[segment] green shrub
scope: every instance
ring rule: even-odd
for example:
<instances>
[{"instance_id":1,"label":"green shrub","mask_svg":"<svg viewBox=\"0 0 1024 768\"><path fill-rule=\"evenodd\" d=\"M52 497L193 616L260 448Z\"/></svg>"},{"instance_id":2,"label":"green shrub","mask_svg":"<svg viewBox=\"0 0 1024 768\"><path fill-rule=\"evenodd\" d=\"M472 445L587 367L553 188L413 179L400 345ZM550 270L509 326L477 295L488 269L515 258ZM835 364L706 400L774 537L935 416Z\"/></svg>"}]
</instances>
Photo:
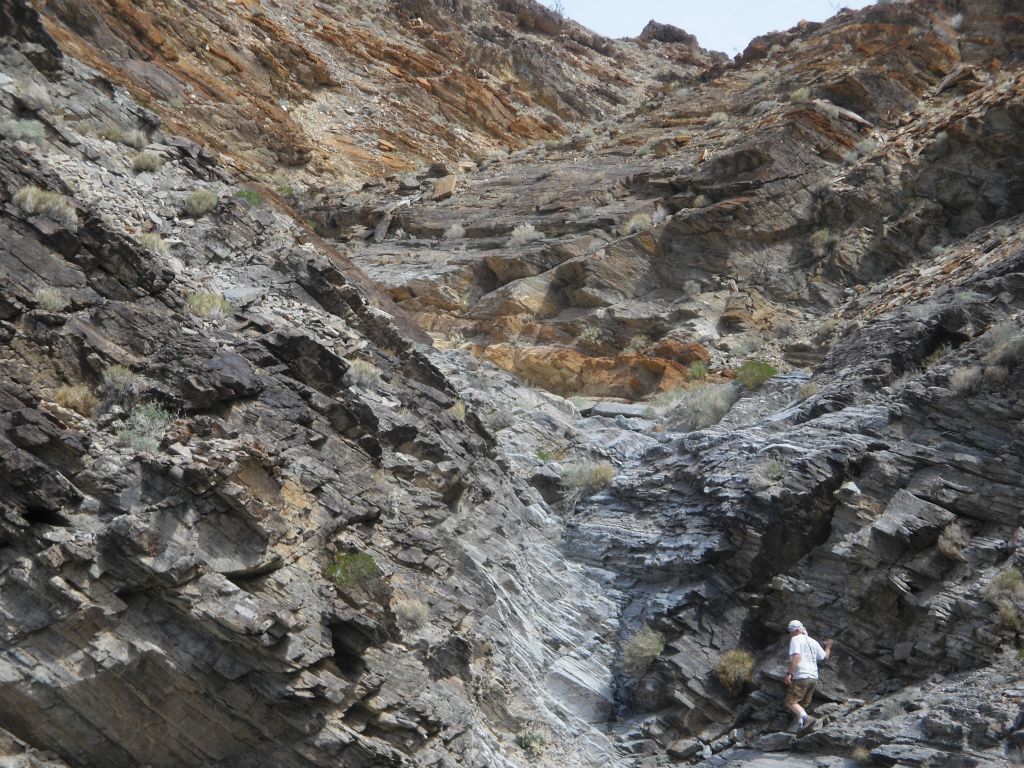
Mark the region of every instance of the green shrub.
<instances>
[{"instance_id":1,"label":"green shrub","mask_svg":"<svg viewBox=\"0 0 1024 768\"><path fill-rule=\"evenodd\" d=\"M626 354L640 354L651 348L653 344L652 340L647 335L634 335L629 341L623 351Z\"/></svg>"},{"instance_id":2,"label":"green shrub","mask_svg":"<svg viewBox=\"0 0 1024 768\"><path fill-rule=\"evenodd\" d=\"M132 169L134 173L151 172L155 172L161 168L163 164L163 159L156 152L140 152L135 157L132 164Z\"/></svg>"},{"instance_id":3,"label":"green shrub","mask_svg":"<svg viewBox=\"0 0 1024 768\"><path fill-rule=\"evenodd\" d=\"M169 255L170 249L169 245L165 242L159 233L153 232L149 232L142 234L139 238L139 244L152 253L161 256L165 256Z\"/></svg>"},{"instance_id":4,"label":"green shrub","mask_svg":"<svg viewBox=\"0 0 1024 768\"><path fill-rule=\"evenodd\" d=\"M766 362L754 359L748 359L736 370L735 375L736 380L745 386L750 389L757 389L779 372L773 366Z\"/></svg>"},{"instance_id":5,"label":"green shrub","mask_svg":"<svg viewBox=\"0 0 1024 768\"><path fill-rule=\"evenodd\" d=\"M152 404L141 404L132 409L124 429L118 432L117 437L118 443L130 447L139 452L154 452L158 450L160 441L174 417L171 412L158 405Z\"/></svg>"},{"instance_id":6,"label":"green shrub","mask_svg":"<svg viewBox=\"0 0 1024 768\"><path fill-rule=\"evenodd\" d=\"M350 362L350 367L349 374L352 381L353 385L359 386L365 389L373 389L380 383L381 375L379 370L376 366L369 362L361 359L355 359Z\"/></svg>"},{"instance_id":7,"label":"green shrub","mask_svg":"<svg viewBox=\"0 0 1024 768\"><path fill-rule=\"evenodd\" d=\"M229 301L218 292L210 291L190 293L186 298L186 303L190 312L196 316L208 319L218 319L231 312L232 307Z\"/></svg>"},{"instance_id":8,"label":"green shrub","mask_svg":"<svg viewBox=\"0 0 1024 768\"><path fill-rule=\"evenodd\" d=\"M773 458L766 461L760 468L760 474L764 477L772 481L778 481L782 479L786 470L786 463L778 458Z\"/></svg>"},{"instance_id":9,"label":"green shrub","mask_svg":"<svg viewBox=\"0 0 1024 768\"><path fill-rule=\"evenodd\" d=\"M79 414L88 417L92 416L99 404L99 400L86 385L80 383L71 385L63 385L55 392L54 402Z\"/></svg>"},{"instance_id":10,"label":"green shrub","mask_svg":"<svg viewBox=\"0 0 1024 768\"><path fill-rule=\"evenodd\" d=\"M103 388L104 394L116 399L122 398L132 390L135 385L136 380L136 376L130 369L123 365L115 364L106 369L103 374Z\"/></svg>"},{"instance_id":11,"label":"green shrub","mask_svg":"<svg viewBox=\"0 0 1024 768\"><path fill-rule=\"evenodd\" d=\"M814 231L810 236L808 240L813 254L819 257L824 256L828 248L832 241L830 229L826 228L821 228Z\"/></svg>"},{"instance_id":12,"label":"green shrub","mask_svg":"<svg viewBox=\"0 0 1024 768\"><path fill-rule=\"evenodd\" d=\"M684 390L678 402L666 415L669 423L673 428L688 432L708 427L719 422L739 398L739 389L731 383L706 385L690 390Z\"/></svg>"},{"instance_id":13,"label":"green shrub","mask_svg":"<svg viewBox=\"0 0 1024 768\"><path fill-rule=\"evenodd\" d=\"M566 465L562 470L562 480L567 488L578 490L586 494L591 494L608 485L615 478L615 468L609 462L582 462Z\"/></svg>"},{"instance_id":14,"label":"green shrub","mask_svg":"<svg viewBox=\"0 0 1024 768\"><path fill-rule=\"evenodd\" d=\"M198 190L191 193L186 197L184 205L184 210L186 214L193 218L198 218L214 210L217 206L219 201L218 197L214 192L207 190Z\"/></svg>"},{"instance_id":15,"label":"green shrub","mask_svg":"<svg viewBox=\"0 0 1024 768\"><path fill-rule=\"evenodd\" d=\"M76 231L78 223L77 214L71 201L63 195L30 185L22 188L14 195L13 201L27 214L44 216L72 231Z\"/></svg>"},{"instance_id":16,"label":"green shrub","mask_svg":"<svg viewBox=\"0 0 1024 768\"><path fill-rule=\"evenodd\" d=\"M703 381L707 376L709 371L706 363L699 361L695 361L689 365L688 370L689 378L696 381Z\"/></svg>"},{"instance_id":17,"label":"green shrub","mask_svg":"<svg viewBox=\"0 0 1024 768\"><path fill-rule=\"evenodd\" d=\"M338 587L344 589L352 588L360 585L367 581L378 573L378 569L374 559L368 552L352 552L350 553L336 553L334 562L327 566L326 575Z\"/></svg>"},{"instance_id":18,"label":"green shrub","mask_svg":"<svg viewBox=\"0 0 1024 768\"><path fill-rule=\"evenodd\" d=\"M544 752L548 743L546 736L542 733L531 728L525 728L516 735L516 745L522 749L530 758L535 759L539 758Z\"/></svg>"},{"instance_id":19,"label":"green shrub","mask_svg":"<svg viewBox=\"0 0 1024 768\"><path fill-rule=\"evenodd\" d=\"M532 223L523 223L516 226L513 230L510 239L510 246L521 246L534 241L545 239L545 234L537 230Z\"/></svg>"},{"instance_id":20,"label":"green shrub","mask_svg":"<svg viewBox=\"0 0 1024 768\"><path fill-rule=\"evenodd\" d=\"M576 338L576 343L582 346L595 346L600 343L601 335L600 329L596 326L591 325L584 328Z\"/></svg>"},{"instance_id":21,"label":"green shrub","mask_svg":"<svg viewBox=\"0 0 1024 768\"><path fill-rule=\"evenodd\" d=\"M1002 624L1008 628L1019 631L1024 627L1020 614L1021 607L1024 602L1024 577L1018 569L1011 567L1001 572L994 577L984 589L984 598L996 608Z\"/></svg>"},{"instance_id":22,"label":"green shrub","mask_svg":"<svg viewBox=\"0 0 1024 768\"><path fill-rule=\"evenodd\" d=\"M41 122L30 119L18 120L10 119L0 122L0 133L10 139L17 140L31 141L37 143L45 139L45 127Z\"/></svg>"},{"instance_id":23,"label":"green shrub","mask_svg":"<svg viewBox=\"0 0 1024 768\"><path fill-rule=\"evenodd\" d=\"M63 293L60 289L52 287L43 287L34 291L33 297L35 302L39 308L51 312L58 312L63 310L67 303L66 299Z\"/></svg>"},{"instance_id":24,"label":"green shrub","mask_svg":"<svg viewBox=\"0 0 1024 768\"><path fill-rule=\"evenodd\" d=\"M665 643L664 635L648 626L645 626L636 633L623 645L622 656L624 667L629 671L635 673L643 672L650 663L658 657L664 649Z\"/></svg>"},{"instance_id":25,"label":"green shrub","mask_svg":"<svg viewBox=\"0 0 1024 768\"><path fill-rule=\"evenodd\" d=\"M249 188L243 188L234 192L232 196L243 200L253 206L261 206L263 203L263 197L256 191Z\"/></svg>"},{"instance_id":26,"label":"green shrub","mask_svg":"<svg viewBox=\"0 0 1024 768\"><path fill-rule=\"evenodd\" d=\"M792 103L801 103L807 101L810 97L810 91L809 87L800 87L789 94L789 101Z\"/></svg>"},{"instance_id":27,"label":"green shrub","mask_svg":"<svg viewBox=\"0 0 1024 768\"><path fill-rule=\"evenodd\" d=\"M715 676L724 687L734 696L740 693L744 685L752 680L755 664L755 660L752 654L745 650L736 649L725 653L719 660L714 669Z\"/></svg>"}]
</instances>

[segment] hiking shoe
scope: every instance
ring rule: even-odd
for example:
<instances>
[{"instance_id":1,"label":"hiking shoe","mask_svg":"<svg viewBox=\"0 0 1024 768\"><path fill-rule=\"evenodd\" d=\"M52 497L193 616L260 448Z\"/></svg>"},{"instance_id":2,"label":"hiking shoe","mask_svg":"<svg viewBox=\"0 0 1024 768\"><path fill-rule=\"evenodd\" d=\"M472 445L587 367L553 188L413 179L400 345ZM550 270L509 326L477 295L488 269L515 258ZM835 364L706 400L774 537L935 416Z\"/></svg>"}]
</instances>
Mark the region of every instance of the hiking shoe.
<instances>
[{"instance_id":1,"label":"hiking shoe","mask_svg":"<svg viewBox=\"0 0 1024 768\"><path fill-rule=\"evenodd\" d=\"M816 721L815 717L809 716L804 716L801 720L797 732L801 733L811 728Z\"/></svg>"},{"instance_id":2,"label":"hiking shoe","mask_svg":"<svg viewBox=\"0 0 1024 768\"><path fill-rule=\"evenodd\" d=\"M804 727L804 721L807 719L805 715L804 717L796 717L792 722L787 730L791 733L797 733Z\"/></svg>"}]
</instances>

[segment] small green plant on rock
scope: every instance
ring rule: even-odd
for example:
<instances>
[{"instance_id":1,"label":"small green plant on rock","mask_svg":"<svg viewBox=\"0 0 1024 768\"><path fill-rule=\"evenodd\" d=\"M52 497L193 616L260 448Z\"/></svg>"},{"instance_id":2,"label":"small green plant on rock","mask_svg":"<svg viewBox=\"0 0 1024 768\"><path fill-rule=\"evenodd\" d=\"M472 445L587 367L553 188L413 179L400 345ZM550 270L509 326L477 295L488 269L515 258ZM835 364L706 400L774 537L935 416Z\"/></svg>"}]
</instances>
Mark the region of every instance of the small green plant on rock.
<instances>
[{"instance_id":1,"label":"small green plant on rock","mask_svg":"<svg viewBox=\"0 0 1024 768\"><path fill-rule=\"evenodd\" d=\"M985 588L983 593L986 600L996 608L1001 622L1006 627L1019 632L1024 626L1020 613L1020 609L1024 603L1024 576L1017 568L1011 567L1001 572L994 577Z\"/></svg>"},{"instance_id":2,"label":"small green plant on rock","mask_svg":"<svg viewBox=\"0 0 1024 768\"><path fill-rule=\"evenodd\" d=\"M735 649L724 654L717 663L714 669L715 676L724 687L734 696L740 693L744 685L751 681L756 661L750 652L740 649Z\"/></svg>"},{"instance_id":3,"label":"small green plant on rock","mask_svg":"<svg viewBox=\"0 0 1024 768\"><path fill-rule=\"evenodd\" d=\"M35 302L39 308L51 312L57 312L61 311L65 308L67 301L63 293L60 289L52 287L44 287L36 290L33 295Z\"/></svg>"},{"instance_id":4,"label":"small green plant on rock","mask_svg":"<svg viewBox=\"0 0 1024 768\"><path fill-rule=\"evenodd\" d=\"M545 735L539 731L532 728L525 728L520 730L516 737L516 745L522 749L530 758L535 759L539 758L544 752L547 746L548 741Z\"/></svg>"},{"instance_id":5,"label":"small green plant on rock","mask_svg":"<svg viewBox=\"0 0 1024 768\"><path fill-rule=\"evenodd\" d=\"M702 361L695 361L689 365L688 370L689 378L696 381L702 381L707 378L709 371L707 364Z\"/></svg>"},{"instance_id":6,"label":"small green plant on rock","mask_svg":"<svg viewBox=\"0 0 1024 768\"><path fill-rule=\"evenodd\" d=\"M259 192L249 188L241 188L233 193L233 196L242 200L253 206L257 207L263 205L263 199Z\"/></svg>"},{"instance_id":7,"label":"small green plant on rock","mask_svg":"<svg viewBox=\"0 0 1024 768\"><path fill-rule=\"evenodd\" d=\"M192 314L205 319L218 319L230 313L233 306L224 296L214 291L202 291L189 294L186 298L187 307Z\"/></svg>"},{"instance_id":8,"label":"small green plant on rock","mask_svg":"<svg viewBox=\"0 0 1024 768\"><path fill-rule=\"evenodd\" d=\"M586 326L579 334L576 338L576 343L582 346L596 346L600 344L601 332L597 326Z\"/></svg>"},{"instance_id":9,"label":"small green plant on rock","mask_svg":"<svg viewBox=\"0 0 1024 768\"><path fill-rule=\"evenodd\" d=\"M783 478L786 470L786 466L785 462L777 458L772 458L765 462L761 469L761 474L770 481L777 482Z\"/></svg>"},{"instance_id":10,"label":"small green plant on rock","mask_svg":"<svg viewBox=\"0 0 1024 768\"><path fill-rule=\"evenodd\" d=\"M757 389L779 372L773 366L764 361L753 359L748 359L735 371L735 379L749 389Z\"/></svg>"},{"instance_id":11,"label":"small green plant on rock","mask_svg":"<svg viewBox=\"0 0 1024 768\"><path fill-rule=\"evenodd\" d=\"M71 231L76 231L78 223L77 214L71 201L63 195L43 189L33 185L29 185L21 188L14 196L13 201L27 214L44 216Z\"/></svg>"},{"instance_id":12,"label":"small green plant on rock","mask_svg":"<svg viewBox=\"0 0 1024 768\"><path fill-rule=\"evenodd\" d=\"M810 97L810 89L807 87L800 87L790 93L789 100L792 103L801 103L807 101Z\"/></svg>"},{"instance_id":13,"label":"small green plant on rock","mask_svg":"<svg viewBox=\"0 0 1024 768\"><path fill-rule=\"evenodd\" d=\"M819 228L812 233L808 240L812 253L818 257L824 256L832 242L831 231L827 228Z\"/></svg>"},{"instance_id":14,"label":"small green plant on rock","mask_svg":"<svg viewBox=\"0 0 1024 768\"><path fill-rule=\"evenodd\" d=\"M219 201L218 197L214 192L207 190L198 190L189 194L185 199L184 206L184 210L187 215L193 218L198 218L212 211L216 208Z\"/></svg>"},{"instance_id":15,"label":"small green plant on rock","mask_svg":"<svg viewBox=\"0 0 1024 768\"><path fill-rule=\"evenodd\" d=\"M626 354L641 354L652 347L653 343L650 337L641 334L633 336L629 341L623 351Z\"/></svg>"},{"instance_id":16,"label":"small green plant on rock","mask_svg":"<svg viewBox=\"0 0 1024 768\"><path fill-rule=\"evenodd\" d=\"M64 407L74 411L85 417L91 417L99 405L99 401L88 386L80 384L64 385L57 389L53 401Z\"/></svg>"},{"instance_id":17,"label":"small green plant on rock","mask_svg":"<svg viewBox=\"0 0 1024 768\"><path fill-rule=\"evenodd\" d=\"M156 452L159 447L159 443L168 426L174 417L170 411L156 404L141 404L133 408L126 423L126 427L117 433L118 443L130 447L139 452Z\"/></svg>"},{"instance_id":18,"label":"small green plant on rock","mask_svg":"<svg viewBox=\"0 0 1024 768\"><path fill-rule=\"evenodd\" d=\"M374 559L368 552L337 553L333 562L327 567L326 575L338 588L347 589L363 584L378 573L378 568Z\"/></svg>"},{"instance_id":19,"label":"small green plant on rock","mask_svg":"<svg viewBox=\"0 0 1024 768\"><path fill-rule=\"evenodd\" d=\"M583 462L567 465L563 470L562 479L566 487L579 491L585 494L594 493L609 484L615 476L615 469L609 462Z\"/></svg>"},{"instance_id":20,"label":"small green plant on rock","mask_svg":"<svg viewBox=\"0 0 1024 768\"><path fill-rule=\"evenodd\" d=\"M170 249L169 245L165 242L159 233L153 232L149 232L142 234L139 238L139 243L150 252L159 256L165 256L169 255Z\"/></svg>"},{"instance_id":21,"label":"small green plant on rock","mask_svg":"<svg viewBox=\"0 0 1024 768\"><path fill-rule=\"evenodd\" d=\"M163 159L156 152L140 152L135 157L132 164L133 173L154 172L160 169L163 164Z\"/></svg>"},{"instance_id":22,"label":"small green plant on rock","mask_svg":"<svg viewBox=\"0 0 1024 768\"><path fill-rule=\"evenodd\" d=\"M133 389L136 381L136 374L124 365L116 364L106 369L103 374L103 382L102 386L104 394L114 399L121 399Z\"/></svg>"},{"instance_id":23,"label":"small green plant on rock","mask_svg":"<svg viewBox=\"0 0 1024 768\"><path fill-rule=\"evenodd\" d=\"M627 670L633 673L643 672L661 653L665 646L665 638L663 634L646 625L628 639L622 649L623 664Z\"/></svg>"},{"instance_id":24,"label":"small green plant on rock","mask_svg":"<svg viewBox=\"0 0 1024 768\"><path fill-rule=\"evenodd\" d=\"M355 359L350 362L349 375L354 385L367 389L375 388L380 382L381 377L379 369L370 362L360 359Z\"/></svg>"}]
</instances>

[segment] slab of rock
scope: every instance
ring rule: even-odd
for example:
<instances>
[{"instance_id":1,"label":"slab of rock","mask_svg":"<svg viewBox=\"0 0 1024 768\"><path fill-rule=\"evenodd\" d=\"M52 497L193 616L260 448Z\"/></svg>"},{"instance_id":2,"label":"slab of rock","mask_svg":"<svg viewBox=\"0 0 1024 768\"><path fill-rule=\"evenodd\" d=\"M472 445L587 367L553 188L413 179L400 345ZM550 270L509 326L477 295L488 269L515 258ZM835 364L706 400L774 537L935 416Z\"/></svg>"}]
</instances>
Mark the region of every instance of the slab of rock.
<instances>
[{"instance_id":1,"label":"slab of rock","mask_svg":"<svg viewBox=\"0 0 1024 768\"><path fill-rule=\"evenodd\" d=\"M431 194L431 199L435 201L440 201L452 197L456 190L458 180L457 176L450 174L434 181L433 188Z\"/></svg>"}]
</instances>

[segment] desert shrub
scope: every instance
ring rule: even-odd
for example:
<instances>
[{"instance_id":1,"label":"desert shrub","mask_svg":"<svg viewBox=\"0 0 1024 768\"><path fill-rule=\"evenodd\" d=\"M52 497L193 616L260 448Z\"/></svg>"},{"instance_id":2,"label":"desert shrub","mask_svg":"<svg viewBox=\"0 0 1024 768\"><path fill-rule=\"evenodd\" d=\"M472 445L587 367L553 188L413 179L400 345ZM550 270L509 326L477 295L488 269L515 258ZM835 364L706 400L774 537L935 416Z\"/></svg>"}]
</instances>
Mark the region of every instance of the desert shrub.
<instances>
[{"instance_id":1,"label":"desert shrub","mask_svg":"<svg viewBox=\"0 0 1024 768\"><path fill-rule=\"evenodd\" d=\"M88 417L92 416L99 404L99 400L93 393L89 387L80 383L71 385L63 385L55 392L54 402L79 414Z\"/></svg>"},{"instance_id":2,"label":"desert shrub","mask_svg":"<svg viewBox=\"0 0 1024 768\"><path fill-rule=\"evenodd\" d=\"M465 421L467 413L467 409L466 404L461 400L459 400L446 410L456 421Z\"/></svg>"},{"instance_id":3,"label":"desert shrub","mask_svg":"<svg viewBox=\"0 0 1024 768\"><path fill-rule=\"evenodd\" d=\"M777 458L771 458L762 465L759 470L761 475L767 479L773 481L778 481L782 479L786 470L786 462Z\"/></svg>"},{"instance_id":4,"label":"desert shrub","mask_svg":"<svg viewBox=\"0 0 1024 768\"><path fill-rule=\"evenodd\" d=\"M52 107L52 99L46 87L37 83L32 82L19 84L18 93L18 98L31 110L38 111Z\"/></svg>"},{"instance_id":5,"label":"desert shrub","mask_svg":"<svg viewBox=\"0 0 1024 768\"><path fill-rule=\"evenodd\" d=\"M588 346L595 346L600 343L601 335L600 329L596 326L588 326L583 329L577 337L576 342L581 345Z\"/></svg>"},{"instance_id":6,"label":"desert shrub","mask_svg":"<svg viewBox=\"0 0 1024 768\"><path fill-rule=\"evenodd\" d=\"M693 198L692 205L693 208L703 208L708 206L711 202L710 198L704 194L698 194Z\"/></svg>"},{"instance_id":7,"label":"desert shrub","mask_svg":"<svg viewBox=\"0 0 1024 768\"><path fill-rule=\"evenodd\" d=\"M987 366L984 370L984 379L991 384L1002 384L1009 378L1009 372L1007 368L1003 366Z\"/></svg>"},{"instance_id":8,"label":"desert shrub","mask_svg":"<svg viewBox=\"0 0 1024 768\"><path fill-rule=\"evenodd\" d=\"M464 238L466 233L465 228L461 223L454 223L445 229L443 236L445 240L454 240Z\"/></svg>"},{"instance_id":9,"label":"desert shrub","mask_svg":"<svg viewBox=\"0 0 1024 768\"><path fill-rule=\"evenodd\" d=\"M423 627L429 621L429 610L423 602L410 598L396 597L391 600L391 608L400 626L404 629L413 630Z\"/></svg>"},{"instance_id":10,"label":"desert shrub","mask_svg":"<svg viewBox=\"0 0 1024 768\"><path fill-rule=\"evenodd\" d=\"M1014 368L1024 357L1024 335L1016 323L1008 322L997 325L985 333L985 341L988 348L983 360L986 365L995 366L1002 366L1008 369Z\"/></svg>"},{"instance_id":11,"label":"desert shrub","mask_svg":"<svg viewBox=\"0 0 1024 768\"><path fill-rule=\"evenodd\" d=\"M149 142L148 138L143 131L136 129L131 129L127 130L118 130L118 134L115 140L122 144L137 149L141 149L146 146Z\"/></svg>"},{"instance_id":12,"label":"desert shrub","mask_svg":"<svg viewBox=\"0 0 1024 768\"><path fill-rule=\"evenodd\" d=\"M10 139L38 142L45 138L45 129L42 123L38 121L30 119L19 120L11 119L0 122L0 133Z\"/></svg>"},{"instance_id":13,"label":"desert shrub","mask_svg":"<svg viewBox=\"0 0 1024 768\"><path fill-rule=\"evenodd\" d=\"M678 402L667 415L667 420L673 428L685 431L692 431L705 428L714 424L721 420L739 397L739 390L734 385L728 383L702 386L685 392Z\"/></svg>"},{"instance_id":14,"label":"desert shrub","mask_svg":"<svg viewBox=\"0 0 1024 768\"><path fill-rule=\"evenodd\" d=\"M186 298L186 304L190 312L199 317L209 319L218 319L231 312L232 304L221 294L214 291L201 291L188 294Z\"/></svg>"},{"instance_id":15,"label":"desert shrub","mask_svg":"<svg viewBox=\"0 0 1024 768\"><path fill-rule=\"evenodd\" d=\"M983 593L986 600L996 608L1001 622L1005 627L1018 631L1024 628L1024 623L1020 615L1020 609L1024 601L1024 577L1018 569L1011 567L997 574L985 588Z\"/></svg>"},{"instance_id":16,"label":"desert shrub","mask_svg":"<svg viewBox=\"0 0 1024 768\"><path fill-rule=\"evenodd\" d=\"M375 388L379 384L381 377L379 369L370 362L360 359L355 359L350 362L349 375L352 381L353 385L369 389Z\"/></svg>"},{"instance_id":17,"label":"desert shrub","mask_svg":"<svg viewBox=\"0 0 1024 768\"><path fill-rule=\"evenodd\" d=\"M609 484L615 476L615 469L609 462L595 462L591 461L569 464L562 469L562 480L566 487L586 493L593 493Z\"/></svg>"},{"instance_id":18,"label":"desert shrub","mask_svg":"<svg viewBox=\"0 0 1024 768\"><path fill-rule=\"evenodd\" d=\"M120 398L129 393L135 385L137 375L124 365L119 364L115 364L106 369L103 374L102 381L102 387L104 394L116 398Z\"/></svg>"},{"instance_id":19,"label":"desert shrub","mask_svg":"<svg viewBox=\"0 0 1024 768\"><path fill-rule=\"evenodd\" d=\"M737 649L728 652L721 656L714 669L715 678L733 695L738 695L745 684L751 681L755 665L755 660L752 654L745 650Z\"/></svg>"},{"instance_id":20,"label":"desert shrub","mask_svg":"<svg viewBox=\"0 0 1024 768\"><path fill-rule=\"evenodd\" d=\"M242 200L253 206L261 206L263 203L263 198L258 191L248 188L242 188L233 192L233 196Z\"/></svg>"},{"instance_id":21,"label":"desert shrub","mask_svg":"<svg viewBox=\"0 0 1024 768\"><path fill-rule=\"evenodd\" d=\"M719 126L728 122L729 117L727 113L719 111L711 114L707 120L707 125L712 126Z\"/></svg>"},{"instance_id":22,"label":"desert shrub","mask_svg":"<svg viewBox=\"0 0 1024 768\"><path fill-rule=\"evenodd\" d=\"M760 115L769 112L778 106L778 102L773 100L761 100L751 107L750 112L753 115Z\"/></svg>"},{"instance_id":23,"label":"desert shrub","mask_svg":"<svg viewBox=\"0 0 1024 768\"><path fill-rule=\"evenodd\" d=\"M959 522L953 522L945 527L941 532L936 545L939 552L951 560L963 560L962 551L969 541L969 536Z\"/></svg>"},{"instance_id":24,"label":"desert shrub","mask_svg":"<svg viewBox=\"0 0 1024 768\"><path fill-rule=\"evenodd\" d=\"M57 312L63 310L67 304L64 294L60 289L52 287L42 287L34 291L33 298L39 308L51 312Z\"/></svg>"},{"instance_id":25,"label":"desert shrub","mask_svg":"<svg viewBox=\"0 0 1024 768\"><path fill-rule=\"evenodd\" d=\"M789 101L792 103L801 103L807 101L810 97L810 91L809 87L800 87L789 94Z\"/></svg>"},{"instance_id":26,"label":"desert shrub","mask_svg":"<svg viewBox=\"0 0 1024 768\"><path fill-rule=\"evenodd\" d=\"M13 201L26 213L33 215L42 215L72 231L77 230L77 214L70 200L63 195L31 186L22 187L14 196Z\"/></svg>"},{"instance_id":27,"label":"desert shrub","mask_svg":"<svg viewBox=\"0 0 1024 768\"><path fill-rule=\"evenodd\" d=\"M871 753L868 749L862 746L858 746L853 749L851 753L851 759L859 765L870 765L873 761Z\"/></svg>"},{"instance_id":28,"label":"desert shrub","mask_svg":"<svg viewBox=\"0 0 1024 768\"><path fill-rule=\"evenodd\" d=\"M764 361L753 359L748 359L742 363L735 373L735 379L745 386L750 389L757 389L778 372L773 366Z\"/></svg>"},{"instance_id":29,"label":"desert shrub","mask_svg":"<svg viewBox=\"0 0 1024 768\"><path fill-rule=\"evenodd\" d=\"M981 385L983 374L982 369L978 367L963 367L955 370L950 376L950 389L955 393L959 395L969 394L977 391Z\"/></svg>"},{"instance_id":30,"label":"desert shrub","mask_svg":"<svg viewBox=\"0 0 1024 768\"><path fill-rule=\"evenodd\" d=\"M650 337L641 334L633 336L629 341L623 351L626 354L640 354L651 348L653 343Z\"/></svg>"},{"instance_id":31,"label":"desert shrub","mask_svg":"<svg viewBox=\"0 0 1024 768\"><path fill-rule=\"evenodd\" d=\"M337 553L333 562L327 567L326 575L336 586L345 589L354 587L364 583L378 573L378 568L374 559L369 553L361 552L353 552L349 553Z\"/></svg>"},{"instance_id":32,"label":"desert shrub","mask_svg":"<svg viewBox=\"0 0 1024 768\"><path fill-rule=\"evenodd\" d=\"M945 357L954 349L950 343L943 343L935 348L924 360L924 367L930 367L941 361Z\"/></svg>"},{"instance_id":33,"label":"desert shrub","mask_svg":"<svg viewBox=\"0 0 1024 768\"><path fill-rule=\"evenodd\" d=\"M510 239L510 246L521 246L534 241L545 239L545 234L537 230L532 223L523 223L516 226L513 230Z\"/></svg>"},{"instance_id":34,"label":"desert shrub","mask_svg":"<svg viewBox=\"0 0 1024 768\"><path fill-rule=\"evenodd\" d=\"M831 242L831 231L827 228L820 228L812 233L808 240L812 253L819 257L824 256Z\"/></svg>"},{"instance_id":35,"label":"desert shrub","mask_svg":"<svg viewBox=\"0 0 1024 768\"><path fill-rule=\"evenodd\" d=\"M644 230L652 225L652 219L650 215L645 213L639 213L632 216L626 223L623 229L623 233L627 235L635 233Z\"/></svg>"},{"instance_id":36,"label":"desert shrub","mask_svg":"<svg viewBox=\"0 0 1024 768\"><path fill-rule=\"evenodd\" d=\"M156 152L140 152L135 157L132 164L133 173L154 172L160 169L163 164L162 158Z\"/></svg>"},{"instance_id":37,"label":"desert shrub","mask_svg":"<svg viewBox=\"0 0 1024 768\"><path fill-rule=\"evenodd\" d=\"M170 249L169 245L165 242L159 233L153 232L148 232L143 234L139 238L139 243L145 248L152 253L161 256L165 256L169 255Z\"/></svg>"},{"instance_id":38,"label":"desert shrub","mask_svg":"<svg viewBox=\"0 0 1024 768\"><path fill-rule=\"evenodd\" d=\"M689 365L688 370L689 379L700 381L705 380L709 372L706 363L699 361L695 361Z\"/></svg>"},{"instance_id":39,"label":"desert shrub","mask_svg":"<svg viewBox=\"0 0 1024 768\"><path fill-rule=\"evenodd\" d=\"M214 192L207 190L196 190L188 195L185 199L184 206L185 213L191 217L198 218L212 211L217 207L218 201L218 197Z\"/></svg>"},{"instance_id":40,"label":"desert shrub","mask_svg":"<svg viewBox=\"0 0 1024 768\"><path fill-rule=\"evenodd\" d=\"M534 759L539 758L543 753L547 747L548 741L544 734L532 728L525 728L520 730L516 737L516 745L520 747L530 757Z\"/></svg>"},{"instance_id":41,"label":"desert shrub","mask_svg":"<svg viewBox=\"0 0 1024 768\"><path fill-rule=\"evenodd\" d=\"M817 382L809 381L801 386L797 393L797 399L802 402L817 394L820 388Z\"/></svg>"},{"instance_id":42,"label":"desert shrub","mask_svg":"<svg viewBox=\"0 0 1024 768\"><path fill-rule=\"evenodd\" d=\"M644 626L623 644L622 651L622 656L624 667L635 674L644 671L654 659L658 657L664 649L665 643L664 635L648 626Z\"/></svg>"},{"instance_id":43,"label":"desert shrub","mask_svg":"<svg viewBox=\"0 0 1024 768\"><path fill-rule=\"evenodd\" d=\"M137 451L144 452L155 452L159 447L159 442L165 432L167 427L174 418L171 412L156 404L141 404L132 409L124 429L118 432L117 439L119 444L130 447Z\"/></svg>"}]
</instances>

